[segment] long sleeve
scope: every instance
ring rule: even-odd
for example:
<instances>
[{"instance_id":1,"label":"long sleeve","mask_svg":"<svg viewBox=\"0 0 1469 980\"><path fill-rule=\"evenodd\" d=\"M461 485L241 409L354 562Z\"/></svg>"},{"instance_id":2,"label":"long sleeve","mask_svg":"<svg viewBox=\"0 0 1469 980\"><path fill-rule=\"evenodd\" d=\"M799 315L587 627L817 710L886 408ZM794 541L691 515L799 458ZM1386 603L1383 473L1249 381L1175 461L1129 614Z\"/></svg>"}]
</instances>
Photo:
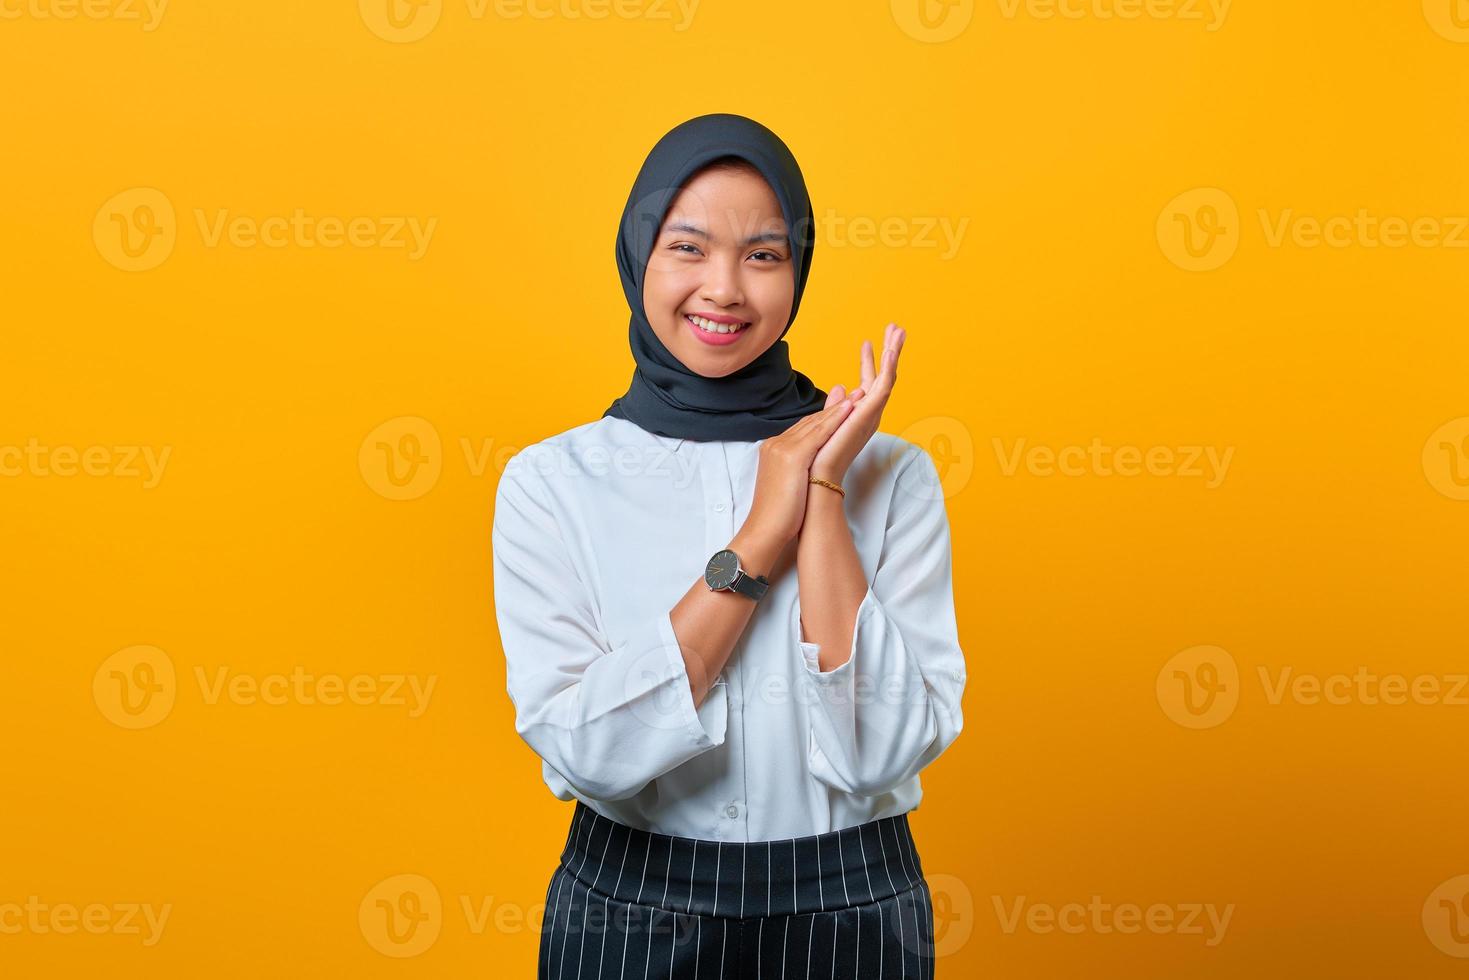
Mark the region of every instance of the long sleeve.
<instances>
[{"instance_id":1,"label":"long sleeve","mask_svg":"<svg viewBox=\"0 0 1469 980\"><path fill-rule=\"evenodd\" d=\"M495 611L507 666L507 689L516 711L516 732L579 796L612 801L632 796L658 776L724 742L728 713L727 690L722 680L712 687L702 704L695 708L683 657L667 610L649 618L615 647L602 632L592 596L550 507L542 478L521 460L511 460L498 485L492 531Z\"/></svg>"},{"instance_id":2,"label":"long sleeve","mask_svg":"<svg viewBox=\"0 0 1469 980\"><path fill-rule=\"evenodd\" d=\"M792 626L805 663L804 681L811 696L810 766L815 777L839 791L872 797L893 790L937 758L962 731L961 699L966 679L964 656L958 642L953 596L949 526L937 470L929 454L916 445L896 479L878 566L857 612L850 658L837 669L822 672L818 662L819 645L803 640L798 604Z\"/></svg>"}]
</instances>

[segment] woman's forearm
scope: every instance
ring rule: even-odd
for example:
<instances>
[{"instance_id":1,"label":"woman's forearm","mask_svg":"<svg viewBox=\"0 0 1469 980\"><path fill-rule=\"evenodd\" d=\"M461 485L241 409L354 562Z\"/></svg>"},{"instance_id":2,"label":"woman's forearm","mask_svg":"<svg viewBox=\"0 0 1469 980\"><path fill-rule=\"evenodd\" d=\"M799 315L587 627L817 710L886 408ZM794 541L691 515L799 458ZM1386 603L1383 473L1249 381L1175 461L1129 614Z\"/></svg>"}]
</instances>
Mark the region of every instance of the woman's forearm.
<instances>
[{"instance_id":1,"label":"woman's forearm","mask_svg":"<svg viewBox=\"0 0 1469 980\"><path fill-rule=\"evenodd\" d=\"M723 670L736 643L745 630L757 601L733 592L711 590L701 575L669 613L682 652L696 709L702 704L719 673ZM740 530L728 546L740 556L741 567L751 576L768 576L790 541L745 527Z\"/></svg>"},{"instance_id":2,"label":"woman's forearm","mask_svg":"<svg viewBox=\"0 0 1469 980\"><path fill-rule=\"evenodd\" d=\"M856 616L868 586L845 515L844 497L828 488L812 485L798 541L797 562L801 613L800 624L803 641L819 645L818 663L822 671L834 670L849 660Z\"/></svg>"}]
</instances>

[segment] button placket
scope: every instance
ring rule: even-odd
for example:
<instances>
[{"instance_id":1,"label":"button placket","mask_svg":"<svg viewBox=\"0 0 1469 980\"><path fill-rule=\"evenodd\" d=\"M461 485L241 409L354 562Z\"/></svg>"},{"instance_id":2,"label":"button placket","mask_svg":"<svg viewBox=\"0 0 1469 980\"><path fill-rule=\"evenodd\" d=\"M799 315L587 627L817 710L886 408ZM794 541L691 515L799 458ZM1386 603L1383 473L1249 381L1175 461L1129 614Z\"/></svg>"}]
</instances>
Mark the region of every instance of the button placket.
<instances>
[{"instance_id":1,"label":"button placket","mask_svg":"<svg viewBox=\"0 0 1469 980\"><path fill-rule=\"evenodd\" d=\"M699 466L704 494L707 555L728 546L735 533L735 511L730 463L726 446L720 442L704 442L698 444L700 454ZM726 680L725 696L729 698L731 714L727 729L725 746L730 762L729 779L730 789L743 793L748 792L744 780L744 734L743 722L744 700L738 654L733 654L721 674ZM734 841L743 838L738 823L745 814L740 802L727 800L716 812L729 823L727 832Z\"/></svg>"},{"instance_id":2,"label":"button placket","mask_svg":"<svg viewBox=\"0 0 1469 980\"><path fill-rule=\"evenodd\" d=\"M728 458L723 443L714 442L701 444L701 473L706 506L706 544L710 553L727 546L734 534L733 498Z\"/></svg>"}]
</instances>

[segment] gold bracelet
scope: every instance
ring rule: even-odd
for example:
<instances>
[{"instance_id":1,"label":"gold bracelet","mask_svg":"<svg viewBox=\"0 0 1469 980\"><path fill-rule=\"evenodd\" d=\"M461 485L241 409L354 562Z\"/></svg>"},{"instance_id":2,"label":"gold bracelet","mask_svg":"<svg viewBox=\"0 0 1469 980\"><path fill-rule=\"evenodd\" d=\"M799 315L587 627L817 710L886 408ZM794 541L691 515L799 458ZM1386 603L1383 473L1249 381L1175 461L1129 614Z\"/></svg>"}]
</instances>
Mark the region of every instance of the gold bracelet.
<instances>
[{"instance_id":1,"label":"gold bracelet","mask_svg":"<svg viewBox=\"0 0 1469 980\"><path fill-rule=\"evenodd\" d=\"M844 497L845 493L844 489L840 486L836 484L817 477L811 476L809 482L824 486L834 490Z\"/></svg>"}]
</instances>

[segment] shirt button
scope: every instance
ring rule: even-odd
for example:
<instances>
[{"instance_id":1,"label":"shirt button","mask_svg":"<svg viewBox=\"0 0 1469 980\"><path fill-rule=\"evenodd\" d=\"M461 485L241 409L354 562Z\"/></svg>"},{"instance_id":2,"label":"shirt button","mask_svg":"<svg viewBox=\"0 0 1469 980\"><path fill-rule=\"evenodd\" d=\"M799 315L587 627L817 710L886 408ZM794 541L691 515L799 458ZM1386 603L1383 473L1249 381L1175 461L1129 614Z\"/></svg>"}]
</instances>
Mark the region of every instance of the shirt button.
<instances>
[{"instance_id":1,"label":"shirt button","mask_svg":"<svg viewBox=\"0 0 1469 980\"><path fill-rule=\"evenodd\" d=\"M724 512L726 509L726 505L723 503L716 503L714 506L714 510L717 512Z\"/></svg>"},{"instance_id":2,"label":"shirt button","mask_svg":"<svg viewBox=\"0 0 1469 980\"><path fill-rule=\"evenodd\" d=\"M738 806L734 804L731 804L726 807L726 815L731 819L737 818L739 814L739 810Z\"/></svg>"}]
</instances>

